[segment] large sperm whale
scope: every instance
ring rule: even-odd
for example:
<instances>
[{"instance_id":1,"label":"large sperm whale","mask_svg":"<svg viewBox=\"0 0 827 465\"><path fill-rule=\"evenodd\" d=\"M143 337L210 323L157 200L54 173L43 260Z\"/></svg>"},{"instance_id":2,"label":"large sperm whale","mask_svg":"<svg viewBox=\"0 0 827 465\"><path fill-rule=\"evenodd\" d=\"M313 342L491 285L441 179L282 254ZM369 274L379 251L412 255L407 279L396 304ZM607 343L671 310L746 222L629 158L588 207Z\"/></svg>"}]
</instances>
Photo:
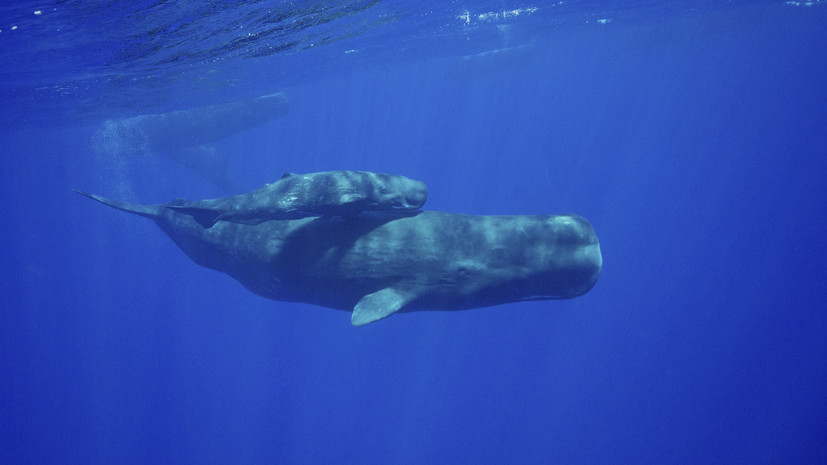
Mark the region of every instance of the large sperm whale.
<instances>
[{"instance_id":1,"label":"large sperm whale","mask_svg":"<svg viewBox=\"0 0 827 465\"><path fill-rule=\"evenodd\" d=\"M340 208L330 201L319 216L244 222L217 221L207 228L186 210L199 203L180 200L154 205L141 205L114 200L78 191L84 195L112 207L152 219L196 263L228 274L254 293L274 300L303 302L352 312L351 321L354 326L365 325L395 313L420 310L460 310L522 301L572 298L584 294L594 286L601 272L602 258L598 241L590 222L577 215L529 215L483 216L418 210L411 208L355 211L344 201ZM304 198L303 202L313 205L312 199Z\"/></svg>"}]
</instances>

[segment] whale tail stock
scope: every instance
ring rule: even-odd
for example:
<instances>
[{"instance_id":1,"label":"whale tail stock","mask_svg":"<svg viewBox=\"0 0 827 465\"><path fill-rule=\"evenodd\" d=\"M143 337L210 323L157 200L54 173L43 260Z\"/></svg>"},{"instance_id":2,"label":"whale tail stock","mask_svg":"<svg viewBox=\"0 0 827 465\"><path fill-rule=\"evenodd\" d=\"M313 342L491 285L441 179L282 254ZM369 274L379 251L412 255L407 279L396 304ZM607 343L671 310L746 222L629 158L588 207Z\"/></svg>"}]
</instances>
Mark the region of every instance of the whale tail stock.
<instances>
[{"instance_id":1,"label":"whale tail stock","mask_svg":"<svg viewBox=\"0 0 827 465\"><path fill-rule=\"evenodd\" d=\"M153 205L145 205L135 204L127 202L109 199L101 196L85 192L77 189L72 189L77 193L90 198L113 208L153 219L159 218L159 206Z\"/></svg>"}]
</instances>

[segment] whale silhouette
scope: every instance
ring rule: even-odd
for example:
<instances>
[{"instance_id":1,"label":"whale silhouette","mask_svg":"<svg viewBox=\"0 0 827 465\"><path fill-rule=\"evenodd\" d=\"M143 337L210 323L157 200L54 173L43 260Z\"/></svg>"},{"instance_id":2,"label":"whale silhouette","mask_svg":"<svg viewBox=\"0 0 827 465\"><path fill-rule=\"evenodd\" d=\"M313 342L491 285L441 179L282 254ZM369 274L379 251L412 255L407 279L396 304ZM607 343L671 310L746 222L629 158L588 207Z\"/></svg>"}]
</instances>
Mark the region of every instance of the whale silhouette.
<instances>
[{"instance_id":1,"label":"whale silhouette","mask_svg":"<svg viewBox=\"0 0 827 465\"><path fill-rule=\"evenodd\" d=\"M217 221L207 228L184 210L198 203L178 199L166 204L142 205L119 201L77 191L106 205L151 219L196 263L228 274L254 293L273 300L302 302L352 312L351 321L354 326L365 325L398 312L425 310L460 310L522 301L572 298L584 294L595 285L602 267L602 258L598 240L590 223L578 215L471 215L410 209L366 210L356 213L345 204L328 203L323 215L284 219L266 219L253 225L230 221Z\"/></svg>"},{"instance_id":2,"label":"whale silhouette","mask_svg":"<svg viewBox=\"0 0 827 465\"><path fill-rule=\"evenodd\" d=\"M227 193L237 190L228 175L229 162L225 154L216 148L215 143L222 139L251 129L287 114L289 110L288 98L282 93L273 93L254 98L157 114L149 114L120 119L106 120L93 137L95 150L104 155L158 153L168 157L191 170Z\"/></svg>"},{"instance_id":3,"label":"whale silhouette","mask_svg":"<svg viewBox=\"0 0 827 465\"><path fill-rule=\"evenodd\" d=\"M277 181L257 190L236 196L192 202L181 206L171 204L168 208L190 215L201 225L210 228L218 221L228 221L247 224L255 224L274 219L294 219L313 215L334 214L357 214L363 211L403 209L416 209L421 207L427 199L427 188L424 183L400 176L360 171L331 171L301 175L287 172Z\"/></svg>"}]
</instances>

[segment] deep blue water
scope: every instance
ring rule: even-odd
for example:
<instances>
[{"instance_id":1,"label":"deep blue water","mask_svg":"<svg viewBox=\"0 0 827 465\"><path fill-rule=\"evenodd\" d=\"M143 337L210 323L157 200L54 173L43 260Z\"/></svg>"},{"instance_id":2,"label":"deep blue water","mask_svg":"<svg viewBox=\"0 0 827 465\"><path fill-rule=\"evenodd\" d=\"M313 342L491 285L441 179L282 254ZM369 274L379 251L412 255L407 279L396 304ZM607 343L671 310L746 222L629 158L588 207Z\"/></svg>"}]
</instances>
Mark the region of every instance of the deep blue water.
<instances>
[{"instance_id":1,"label":"deep blue water","mask_svg":"<svg viewBox=\"0 0 827 465\"><path fill-rule=\"evenodd\" d=\"M452 2L250 3L242 6L201 3L22 2L0 8L0 80L3 218L0 330L0 464L22 463L476 463L827 463L827 127L827 4L783 1L683 2ZM106 131L106 121L221 103L281 91L290 99L289 114L215 142L210 150L227 160L226 174L242 192L276 180L284 172L359 169L402 174L429 184L427 209L478 214L579 214L591 220L601 241L605 268L594 290L574 300L520 303L460 312L408 312L356 329L345 312L260 298L223 274L195 265L152 222L103 207L73 193L72 187L144 204L227 195L193 170Z\"/></svg>"}]
</instances>

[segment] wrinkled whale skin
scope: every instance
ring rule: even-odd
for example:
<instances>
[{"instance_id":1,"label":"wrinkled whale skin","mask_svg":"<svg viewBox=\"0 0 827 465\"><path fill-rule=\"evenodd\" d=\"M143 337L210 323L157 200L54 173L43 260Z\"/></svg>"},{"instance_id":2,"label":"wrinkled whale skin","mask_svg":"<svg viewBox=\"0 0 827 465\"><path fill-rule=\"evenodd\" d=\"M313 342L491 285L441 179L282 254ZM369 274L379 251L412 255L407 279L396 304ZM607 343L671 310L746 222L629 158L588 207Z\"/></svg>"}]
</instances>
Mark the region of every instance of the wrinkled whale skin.
<instances>
[{"instance_id":1,"label":"wrinkled whale skin","mask_svg":"<svg viewBox=\"0 0 827 465\"><path fill-rule=\"evenodd\" d=\"M227 221L246 224L256 224L271 220L295 219L313 215L338 214L354 215L364 211L420 208L427 201L427 188L424 183L402 176L360 171L329 171L306 174L285 173L280 180L248 193L230 197L189 202L185 205L171 205L167 207L192 216L204 227L212 227L217 221Z\"/></svg>"},{"instance_id":2,"label":"wrinkled whale skin","mask_svg":"<svg viewBox=\"0 0 827 465\"><path fill-rule=\"evenodd\" d=\"M602 267L602 258L598 241L591 224L577 215L545 216L541 215L484 216L428 211L368 211L355 215L326 215L284 220L271 220L253 224L219 221L207 229L191 216L170 207L191 205L187 200L176 200L168 204L139 205L81 193L113 207L153 219L191 259L200 265L227 273L255 294L275 300L303 302L352 312L351 322L358 327L399 311L432 310L460 310L521 301L571 298L584 294L595 285Z\"/></svg>"}]
</instances>

